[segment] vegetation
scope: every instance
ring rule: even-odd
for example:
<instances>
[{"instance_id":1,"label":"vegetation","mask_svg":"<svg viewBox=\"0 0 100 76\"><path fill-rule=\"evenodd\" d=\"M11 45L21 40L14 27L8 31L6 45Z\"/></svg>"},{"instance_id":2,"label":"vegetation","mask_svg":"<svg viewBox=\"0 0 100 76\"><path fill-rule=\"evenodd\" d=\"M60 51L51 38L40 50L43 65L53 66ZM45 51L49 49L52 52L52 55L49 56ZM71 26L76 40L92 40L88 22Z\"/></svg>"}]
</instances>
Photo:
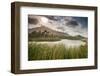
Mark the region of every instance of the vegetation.
<instances>
[{"instance_id":1,"label":"vegetation","mask_svg":"<svg viewBox=\"0 0 100 76\"><path fill-rule=\"evenodd\" d=\"M36 42L41 41L60 41L61 39L57 37L53 38L45 37L47 38L43 37L39 37L41 38L32 38L28 41L38 41Z\"/></svg>"},{"instance_id":2,"label":"vegetation","mask_svg":"<svg viewBox=\"0 0 100 76\"><path fill-rule=\"evenodd\" d=\"M29 46L28 49L28 60L49 60L64 59L76 59L83 58L87 58L88 54L87 44L83 45L85 46L81 45L78 47L65 47L65 45L61 44L59 44L52 46L45 44L30 43L27 45Z\"/></svg>"},{"instance_id":3,"label":"vegetation","mask_svg":"<svg viewBox=\"0 0 100 76\"><path fill-rule=\"evenodd\" d=\"M58 33L57 31L55 35L55 32L44 30L40 31L42 30L37 30L39 31L34 31L30 33L29 32L28 39L29 37L28 52L28 60L49 60L64 59L76 59L83 58L87 58L88 53L87 40L87 39L79 35L75 36L71 36L63 33ZM68 47L64 47L66 46L63 44L56 44L52 46L52 45L37 43L38 40L39 41L58 41L62 39L77 40L82 40L83 42L87 42L86 43L85 45L81 45L78 47L70 47L72 46ZM30 42L33 41L33 43ZM34 42L35 40L36 42Z\"/></svg>"},{"instance_id":4,"label":"vegetation","mask_svg":"<svg viewBox=\"0 0 100 76\"><path fill-rule=\"evenodd\" d=\"M75 35L77 36L62 36L59 38L64 39L75 40L79 40L86 39L86 38L79 35Z\"/></svg>"}]
</instances>

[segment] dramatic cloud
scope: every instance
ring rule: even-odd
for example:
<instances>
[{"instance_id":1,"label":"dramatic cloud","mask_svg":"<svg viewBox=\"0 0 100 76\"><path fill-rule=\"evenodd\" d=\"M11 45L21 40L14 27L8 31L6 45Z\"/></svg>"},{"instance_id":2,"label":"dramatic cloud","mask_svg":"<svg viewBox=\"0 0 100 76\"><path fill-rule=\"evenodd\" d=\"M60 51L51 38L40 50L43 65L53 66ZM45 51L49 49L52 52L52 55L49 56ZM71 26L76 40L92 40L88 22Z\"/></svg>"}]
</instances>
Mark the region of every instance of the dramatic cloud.
<instances>
[{"instance_id":1,"label":"dramatic cloud","mask_svg":"<svg viewBox=\"0 0 100 76\"><path fill-rule=\"evenodd\" d=\"M34 18L28 18L28 23L30 24L34 24L34 25L38 24L39 20L38 22L38 19Z\"/></svg>"},{"instance_id":2,"label":"dramatic cloud","mask_svg":"<svg viewBox=\"0 0 100 76\"><path fill-rule=\"evenodd\" d=\"M59 19L54 16L44 16L51 20L57 21Z\"/></svg>"},{"instance_id":3,"label":"dramatic cloud","mask_svg":"<svg viewBox=\"0 0 100 76\"><path fill-rule=\"evenodd\" d=\"M78 22L76 21L69 21L66 25L73 27L74 27L78 26Z\"/></svg>"},{"instance_id":4,"label":"dramatic cloud","mask_svg":"<svg viewBox=\"0 0 100 76\"><path fill-rule=\"evenodd\" d=\"M38 15L40 16L36 15L29 15L28 18L29 28L33 28L43 26L45 26L51 29L62 32L67 33L71 35L81 35L87 37L87 33L88 29L87 26L88 28L88 18L86 17L78 17L64 16L53 16L45 15L47 16Z\"/></svg>"}]
</instances>

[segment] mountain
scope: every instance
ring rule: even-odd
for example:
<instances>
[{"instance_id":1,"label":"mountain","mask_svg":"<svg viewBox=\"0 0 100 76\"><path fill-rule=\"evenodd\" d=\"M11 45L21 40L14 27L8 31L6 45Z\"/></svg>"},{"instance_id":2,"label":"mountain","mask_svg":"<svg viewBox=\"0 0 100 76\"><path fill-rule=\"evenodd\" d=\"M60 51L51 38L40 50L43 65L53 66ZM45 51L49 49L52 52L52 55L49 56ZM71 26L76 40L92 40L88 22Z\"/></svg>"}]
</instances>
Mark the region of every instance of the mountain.
<instances>
[{"instance_id":1,"label":"mountain","mask_svg":"<svg viewBox=\"0 0 100 76\"><path fill-rule=\"evenodd\" d=\"M69 34L61 32L54 30L51 29L47 27L43 26L39 27L37 27L35 28L29 29L29 34L31 34L33 32L38 33L42 33L50 35L59 36L69 36Z\"/></svg>"},{"instance_id":2,"label":"mountain","mask_svg":"<svg viewBox=\"0 0 100 76\"><path fill-rule=\"evenodd\" d=\"M28 35L29 41L35 40L36 41L57 41L63 39L76 40L81 40L85 39L86 41L86 38L80 35L72 36L66 33L61 32L54 30L51 29L47 27L43 26L39 27L33 28L32 29L28 29Z\"/></svg>"}]
</instances>

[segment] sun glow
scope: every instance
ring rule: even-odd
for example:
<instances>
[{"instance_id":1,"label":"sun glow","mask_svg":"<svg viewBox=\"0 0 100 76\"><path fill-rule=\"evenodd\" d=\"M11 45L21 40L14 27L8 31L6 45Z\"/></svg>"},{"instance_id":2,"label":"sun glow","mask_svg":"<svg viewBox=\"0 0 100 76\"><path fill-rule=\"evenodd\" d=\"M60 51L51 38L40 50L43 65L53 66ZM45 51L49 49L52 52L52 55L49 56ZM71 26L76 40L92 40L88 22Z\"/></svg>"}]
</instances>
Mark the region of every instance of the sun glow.
<instances>
[{"instance_id":1,"label":"sun glow","mask_svg":"<svg viewBox=\"0 0 100 76\"><path fill-rule=\"evenodd\" d=\"M41 21L44 23L48 23L48 19L44 17L41 17Z\"/></svg>"}]
</instances>

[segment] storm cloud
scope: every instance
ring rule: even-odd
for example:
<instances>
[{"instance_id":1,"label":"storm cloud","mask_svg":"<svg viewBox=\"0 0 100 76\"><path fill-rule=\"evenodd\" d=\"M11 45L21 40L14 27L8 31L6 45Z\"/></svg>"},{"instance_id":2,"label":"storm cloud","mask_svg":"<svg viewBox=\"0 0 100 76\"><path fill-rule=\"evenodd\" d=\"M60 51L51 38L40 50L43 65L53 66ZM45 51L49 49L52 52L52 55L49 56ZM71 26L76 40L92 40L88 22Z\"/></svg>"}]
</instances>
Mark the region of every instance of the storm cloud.
<instances>
[{"instance_id":1,"label":"storm cloud","mask_svg":"<svg viewBox=\"0 0 100 76\"><path fill-rule=\"evenodd\" d=\"M33 18L28 17L28 23L30 24L34 24L34 25L38 24L39 21L37 20L39 19Z\"/></svg>"},{"instance_id":2,"label":"storm cloud","mask_svg":"<svg viewBox=\"0 0 100 76\"><path fill-rule=\"evenodd\" d=\"M79 25L78 22L73 20L74 21L69 21L69 22L65 24L68 26L75 27Z\"/></svg>"},{"instance_id":3,"label":"storm cloud","mask_svg":"<svg viewBox=\"0 0 100 76\"><path fill-rule=\"evenodd\" d=\"M65 16L55 16L51 15L53 16L49 15L30 15L29 14L28 19L29 28L33 28L43 26L45 26L51 29L62 32L67 33L71 35L81 35L87 37L88 31L87 33L88 29L87 26L88 28L88 18L86 17L79 17Z\"/></svg>"}]
</instances>

